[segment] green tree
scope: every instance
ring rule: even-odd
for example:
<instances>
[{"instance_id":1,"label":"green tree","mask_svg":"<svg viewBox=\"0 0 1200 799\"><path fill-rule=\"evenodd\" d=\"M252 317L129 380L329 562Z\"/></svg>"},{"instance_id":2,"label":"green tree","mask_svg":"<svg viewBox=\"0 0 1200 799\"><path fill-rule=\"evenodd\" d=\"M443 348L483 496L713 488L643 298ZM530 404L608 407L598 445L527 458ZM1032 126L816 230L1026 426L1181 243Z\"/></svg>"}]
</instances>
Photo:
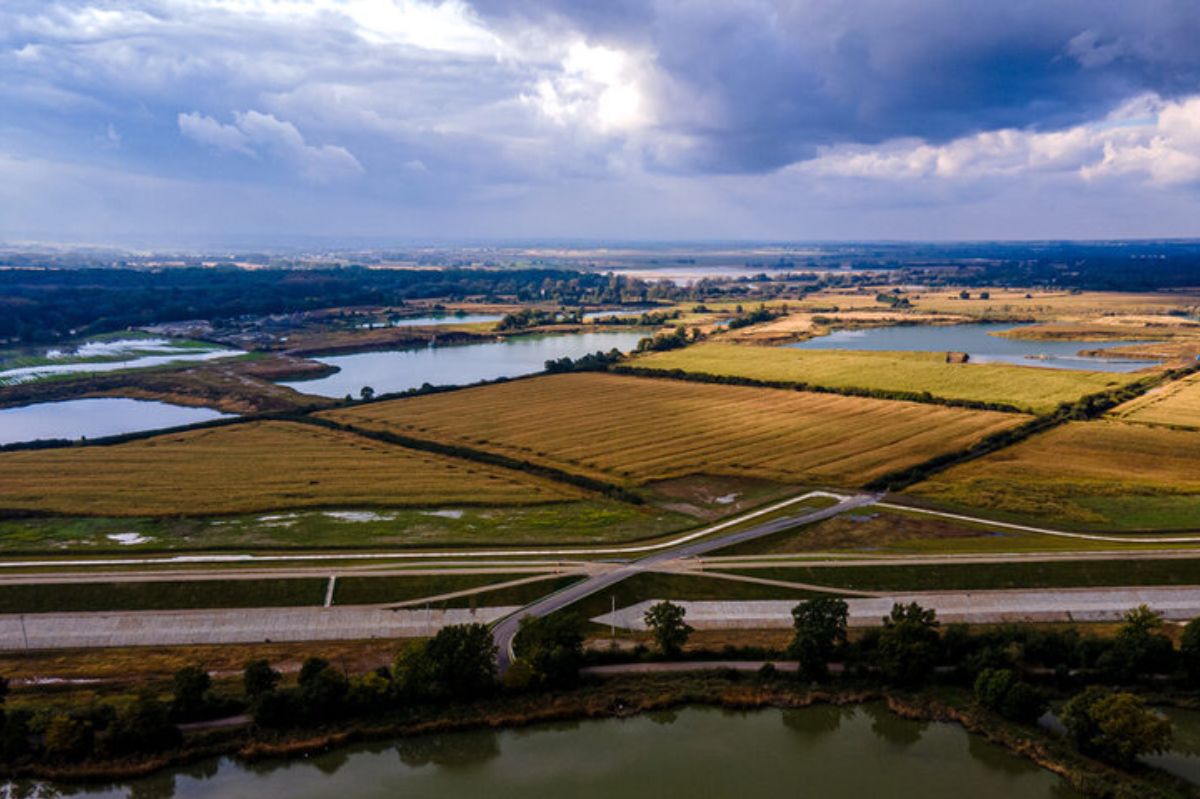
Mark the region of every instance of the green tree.
<instances>
[{"instance_id":1,"label":"green tree","mask_svg":"<svg viewBox=\"0 0 1200 799\"><path fill-rule=\"evenodd\" d=\"M801 679L812 680L825 679L828 675L828 663L847 640L846 632L848 617L848 607L845 601L832 597L819 597L799 603L792 611L795 633L789 648L789 656L798 661L798 675Z\"/></svg>"},{"instance_id":2,"label":"green tree","mask_svg":"<svg viewBox=\"0 0 1200 799\"><path fill-rule=\"evenodd\" d=\"M360 398L365 401L373 399L375 395L375 390L370 386L363 386L360 391Z\"/></svg>"},{"instance_id":3,"label":"green tree","mask_svg":"<svg viewBox=\"0 0 1200 799\"><path fill-rule=\"evenodd\" d=\"M75 761L85 758L91 754L94 743L94 731L90 723L65 713L58 713L46 720L42 736L42 744L46 755L53 760Z\"/></svg>"},{"instance_id":4,"label":"green tree","mask_svg":"<svg viewBox=\"0 0 1200 799\"><path fill-rule=\"evenodd\" d=\"M194 718L203 714L208 707L208 694L212 683L211 678L207 671L197 666L188 666L176 672L174 676L173 687L172 712L177 718L186 719Z\"/></svg>"},{"instance_id":5,"label":"green tree","mask_svg":"<svg viewBox=\"0 0 1200 799\"><path fill-rule=\"evenodd\" d=\"M1045 698L1037 689L1018 679L1015 673L1009 669L985 669L978 674L974 687L974 693L977 701L985 707L1011 720L1026 723L1033 723L1044 713L1047 706Z\"/></svg>"},{"instance_id":6,"label":"green tree","mask_svg":"<svg viewBox=\"0 0 1200 799\"><path fill-rule=\"evenodd\" d=\"M1183 631L1180 641L1179 651L1182 664L1187 673L1189 680L1193 682L1200 682L1200 617L1188 622Z\"/></svg>"},{"instance_id":7,"label":"green tree","mask_svg":"<svg viewBox=\"0 0 1200 799\"><path fill-rule=\"evenodd\" d=\"M393 672L393 681L398 694L412 701L470 698L490 693L496 686L496 646L489 629L481 623L445 626L430 640L419 646L408 649L397 659Z\"/></svg>"},{"instance_id":8,"label":"green tree","mask_svg":"<svg viewBox=\"0 0 1200 799\"><path fill-rule=\"evenodd\" d=\"M143 753L153 753L163 751L179 744L182 739L179 729L172 723L168 706L149 693L141 693L135 701L118 712L107 728L96 736L96 748L108 756L120 756Z\"/></svg>"},{"instance_id":9,"label":"green tree","mask_svg":"<svg viewBox=\"0 0 1200 799\"><path fill-rule=\"evenodd\" d=\"M1171 672L1174 668L1174 648L1171 639L1162 633L1162 616L1144 604L1129 611L1124 618L1124 622L1107 651L1099 658L1097 665L1114 680L1129 681L1143 678L1151 674Z\"/></svg>"},{"instance_id":10,"label":"green tree","mask_svg":"<svg viewBox=\"0 0 1200 799\"><path fill-rule=\"evenodd\" d=\"M281 674L272 668L266 659L257 659L246 662L243 673L243 686L246 697L253 700L276 687L281 678Z\"/></svg>"},{"instance_id":11,"label":"green tree","mask_svg":"<svg viewBox=\"0 0 1200 799\"><path fill-rule=\"evenodd\" d=\"M1113 691L1102 686L1092 686L1069 700L1063 708L1061 719L1078 751L1123 767L1132 766L1140 755L1163 752L1168 748L1172 739L1172 728L1169 721L1147 709L1140 698L1130 693Z\"/></svg>"},{"instance_id":12,"label":"green tree","mask_svg":"<svg viewBox=\"0 0 1200 799\"><path fill-rule=\"evenodd\" d=\"M686 608L667 601L662 601L648 608L644 615L644 624L651 630L660 649L665 656L672 657L678 656L694 629L685 622Z\"/></svg>"},{"instance_id":13,"label":"green tree","mask_svg":"<svg viewBox=\"0 0 1200 799\"><path fill-rule=\"evenodd\" d=\"M923 608L914 602L907 605L895 604L889 616L883 619L883 627L879 632L876 648L876 662L885 680L893 684L911 686L920 684L930 675L937 661L940 649L940 640L935 610Z\"/></svg>"},{"instance_id":14,"label":"green tree","mask_svg":"<svg viewBox=\"0 0 1200 799\"><path fill-rule=\"evenodd\" d=\"M575 613L557 613L539 618L528 616L521 619L516 645L518 658L529 666L533 683L553 687L567 686L576 683L583 660L583 618Z\"/></svg>"}]
</instances>

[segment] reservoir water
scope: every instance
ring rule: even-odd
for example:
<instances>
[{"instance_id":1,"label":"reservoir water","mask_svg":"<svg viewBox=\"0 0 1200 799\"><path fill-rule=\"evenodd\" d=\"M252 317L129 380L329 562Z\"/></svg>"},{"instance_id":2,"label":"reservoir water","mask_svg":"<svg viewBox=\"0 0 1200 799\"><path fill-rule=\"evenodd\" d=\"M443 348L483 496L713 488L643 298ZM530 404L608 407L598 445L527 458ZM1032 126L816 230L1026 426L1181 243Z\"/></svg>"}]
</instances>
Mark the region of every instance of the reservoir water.
<instances>
[{"instance_id":1,"label":"reservoir water","mask_svg":"<svg viewBox=\"0 0 1200 799\"><path fill-rule=\"evenodd\" d=\"M314 359L339 368L338 372L323 378L285 383L302 392L329 397L358 396L363 386L370 386L378 394L398 392L421 387L425 383L436 385L460 385L506 377L515 377L541 371L546 360L573 357L615 348L625 352L635 347L639 340L650 334L646 331L606 332L520 336L501 341L476 344L402 349L322 357Z\"/></svg>"},{"instance_id":2,"label":"reservoir water","mask_svg":"<svg viewBox=\"0 0 1200 799\"><path fill-rule=\"evenodd\" d=\"M42 403L0 410L0 445L42 439L63 439L96 438L127 433L167 428L227 417L227 415L207 408L186 407L162 402L117 398L94 398Z\"/></svg>"},{"instance_id":3,"label":"reservoir water","mask_svg":"<svg viewBox=\"0 0 1200 799\"><path fill-rule=\"evenodd\" d=\"M501 321L503 314L468 314L440 313L426 316L399 318L393 321L383 321L361 325L360 327L372 328L395 327L436 326L462 324L471 324Z\"/></svg>"},{"instance_id":4,"label":"reservoir water","mask_svg":"<svg viewBox=\"0 0 1200 799\"><path fill-rule=\"evenodd\" d=\"M795 349L818 350L968 352L972 363L1007 363L1028 366L1114 372L1129 372L1155 365L1155 361L1089 357L1077 354L1082 350L1119 347L1145 342L1129 341L1106 341L1102 342L1030 340L1004 337L995 334L1017 327L1006 323L977 323L950 326L908 325L852 330L837 330L827 335L788 345Z\"/></svg>"},{"instance_id":5,"label":"reservoir water","mask_svg":"<svg viewBox=\"0 0 1200 799\"><path fill-rule=\"evenodd\" d=\"M298 761L244 764L223 758L124 785L73 789L71 796L104 798L153 796L162 799L257 799L268 796L295 799L476 799L535 799L565 797L576 799L655 799L684 796L690 799L809 797L836 799L887 797L891 799L1008 799L1073 799L1077 796L1055 775L951 724L902 721L879 704L848 708L821 706L802 709L735 712L704 708L687 708L630 718L543 725L517 730L485 730L409 738L340 749Z\"/></svg>"}]
</instances>

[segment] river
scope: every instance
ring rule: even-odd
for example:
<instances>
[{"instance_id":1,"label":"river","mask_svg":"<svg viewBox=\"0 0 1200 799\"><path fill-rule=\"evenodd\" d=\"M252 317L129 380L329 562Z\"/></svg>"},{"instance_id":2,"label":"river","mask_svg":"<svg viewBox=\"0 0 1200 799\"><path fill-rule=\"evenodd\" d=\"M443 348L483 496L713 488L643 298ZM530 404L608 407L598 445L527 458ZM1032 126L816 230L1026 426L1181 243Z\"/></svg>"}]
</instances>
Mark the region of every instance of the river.
<instances>
[{"instance_id":1,"label":"river","mask_svg":"<svg viewBox=\"0 0 1200 799\"><path fill-rule=\"evenodd\" d=\"M644 330L601 332L519 336L500 341L475 344L398 349L319 357L314 360L337 367L338 372L323 378L285 383L301 392L330 397L358 396L363 386L370 386L378 394L398 392L421 387L425 383L436 385L460 385L506 377L516 377L541 371L548 360L616 349L627 352L650 333Z\"/></svg>"},{"instance_id":2,"label":"river","mask_svg":"<svg viewBox=\"0 0 1200 799\"><path fill-rule=\"evenodd\" d=\"M393 797L443 799L528 799L568 797L575 799L658 799L681 796L691 799L808 796L823 799L969 797L973 799L1075 799L1076 795L1056 776L954 725L901 720L878 704L843 708L820 706L796 710L727 711L709 708L687 708L628 718L542 725L516 730L485 730L417 737L340 749L298 761L244 764L228 759L215 760L123 785L83 788L74 796L206 799L259 799L266 796L300 799L389 799Z\"/></svg>"}]
</instances>

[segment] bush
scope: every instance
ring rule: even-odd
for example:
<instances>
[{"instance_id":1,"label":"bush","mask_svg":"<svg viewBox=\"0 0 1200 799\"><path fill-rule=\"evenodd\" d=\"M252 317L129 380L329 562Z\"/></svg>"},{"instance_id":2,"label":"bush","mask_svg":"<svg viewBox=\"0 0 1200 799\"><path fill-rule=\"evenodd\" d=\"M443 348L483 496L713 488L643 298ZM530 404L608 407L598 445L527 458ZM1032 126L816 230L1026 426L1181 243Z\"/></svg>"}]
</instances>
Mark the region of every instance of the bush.
<instances>
[{"instance_id":1,"label":"bush","mask_svg":"<svg viewBox=\"0 0 1200 799\"><path fill-rule=\"evenodd\" d=\"M1092 686L1068 701L1062 710L1061 719L1078 751L1123 767L1133 766L1139 756L1166 751L1172 739L1172 730L1170 722L1147 709L1141 699L1130 693L1116 692L1104 687Z\"/></svg>"}]
</instances>

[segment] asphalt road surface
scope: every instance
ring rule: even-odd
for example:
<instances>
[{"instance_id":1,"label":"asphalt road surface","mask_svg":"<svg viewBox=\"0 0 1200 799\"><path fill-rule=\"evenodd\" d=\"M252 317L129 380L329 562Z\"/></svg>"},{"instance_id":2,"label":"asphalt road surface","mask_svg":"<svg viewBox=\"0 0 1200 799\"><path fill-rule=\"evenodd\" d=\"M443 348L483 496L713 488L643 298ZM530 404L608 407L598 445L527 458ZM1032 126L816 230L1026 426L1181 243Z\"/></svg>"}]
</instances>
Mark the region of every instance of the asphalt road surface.
<instances>
[{"instance_id":1,"label":"asphalt road surface","mask_svg":"<svg viewBox=\"0 0 1200 799\"><path fill-rule=\"evenodd\" d=\"M774 519L734 533L690 541L671 548L658 551L644 558L604 573L595 575L539 600L502 620L493 629L493 636L498 648L497 661L499 673L503 674L510 667L513 657L512 644L524 616L543 617L599 592L631 576L667 561L698 556L708 552L777 533L794 527L827 519L847 511L875 503L882 497L878 494L859 494L843 498L835 505L799 515Z\"/></svg>"}]
</instances>

